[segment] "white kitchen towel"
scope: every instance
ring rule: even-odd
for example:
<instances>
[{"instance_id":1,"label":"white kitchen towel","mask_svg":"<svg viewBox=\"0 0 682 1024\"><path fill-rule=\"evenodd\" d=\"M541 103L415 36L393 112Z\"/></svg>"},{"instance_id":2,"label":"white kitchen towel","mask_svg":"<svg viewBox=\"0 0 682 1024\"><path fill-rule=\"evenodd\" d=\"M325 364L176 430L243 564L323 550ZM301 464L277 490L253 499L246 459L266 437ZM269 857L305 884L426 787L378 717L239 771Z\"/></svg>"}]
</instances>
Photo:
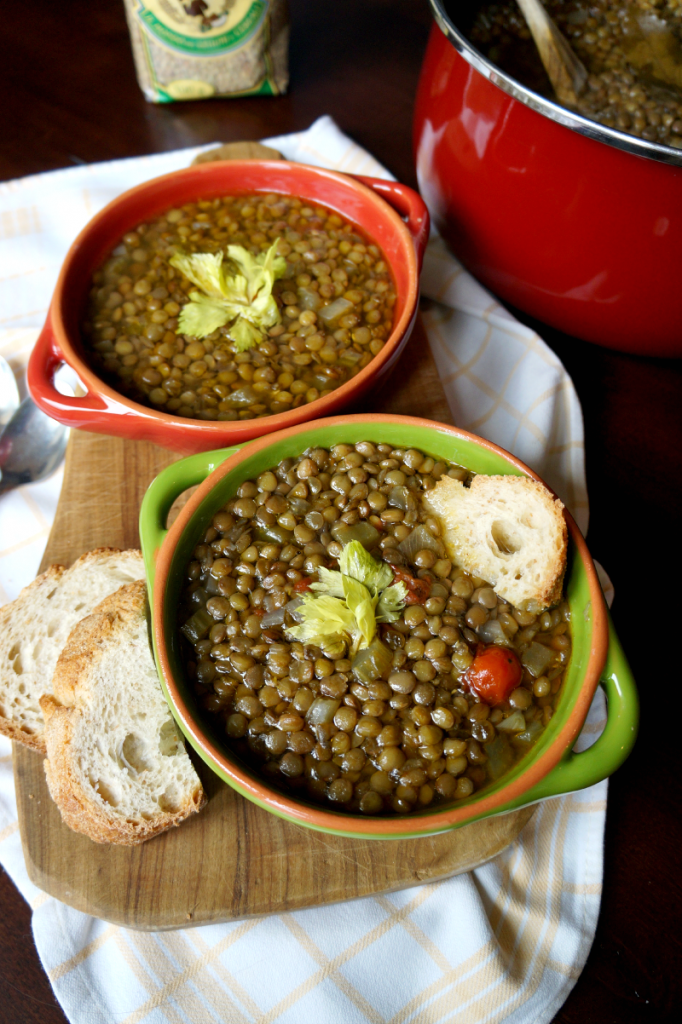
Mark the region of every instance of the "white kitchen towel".
<instances>
[{"instance_id":1,"label":"white kitchen towel","mask_svg":"<svg viewBox=\"0 0 682 1024\"><path fill-rule=\"evenodd\" d=\"M33 908L33 930L38 951L61 1005L72 1024L181 1024L308 1024L442 1024L446 1022L536 1024L551 1020L579 976L594 937L601 895L606 784L541 804L519 838L491 863L454 879L335 906L168 933L140 933L99 921L48 897L29 882L21 850L12 777L10 743L0 737L0 860ZM459 266L437 238L427 252L421 290L431 300L425 316L428 335L455 421L510 449L549 480L585 529L587 523L582 418L574 387L560 362L536 334L519 324ZM69 243L91 215L120 192L148 178L186 166L203 147L64 170L0 184L0 351L20 374L44 317L57 273ZM58 476L0 498L0 602L12 599L35 574L54 513L60 480ZM266 140L289 159L387 178L387 171L324 116L303 133ZM580 750L594 742L604 725L604 700L598 694L579 742Z\"/></svg>"}]
</instances>

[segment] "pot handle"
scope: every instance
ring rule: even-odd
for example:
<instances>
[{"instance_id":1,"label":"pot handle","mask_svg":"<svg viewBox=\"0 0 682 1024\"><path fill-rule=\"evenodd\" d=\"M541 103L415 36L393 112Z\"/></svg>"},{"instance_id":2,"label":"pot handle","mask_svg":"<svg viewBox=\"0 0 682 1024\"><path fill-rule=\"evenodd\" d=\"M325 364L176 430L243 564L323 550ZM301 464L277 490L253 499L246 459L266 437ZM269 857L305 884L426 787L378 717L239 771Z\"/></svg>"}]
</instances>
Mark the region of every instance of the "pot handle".
<instances>
[{"instance_id":1,"label":"pot handle","mask_svg":"<svg viewBox=\"0 0 682 1024\"><path fill-rule=\"evenodd\" d=\"M243 446L237 446L208 452L203 452L180 460L167 467L150 484L141 503L139 522L139 531L146 573L149 595L151 604L157 556L168 532L166 524L169 512L175 500L186 490L203 482L214 469Z\"/></svg>"},{"instance_id":2,"label":"pot handle","mask_svg":"<svg viewBox=\"0 0 682 1024\"><path fill-rule=\"evenodd\" d=\"M354 178L373 190L391 205L405 219L407 228L412 236L414 242L419 269L421 270L425 249L429 239L430 221L429 211L421 197L416 191L397 182L353 174Z\"/></svg>"},{"instance_id":3,"label":"pot handle","mask_svg":"<svg viewBox=\"0 0 682 1024\"><path fill-rule=\"evenodd\" d=\"M61 394L54 386L54 375L65 360L56 340L52 327L51 316L49 312L47 319L30 356L27 372L27 381L30 394L40 409L55 420L68 426L87 426L83 419L84 413L90 412L99 416L112 411L103 399L89 392L79 398Z\"/></svg>"},{"instance_id":4,"label":"pot handle","mask_svg":"<svg viewBox=\"0 0 682 1024\"><path fill-rule=\"evenodd\" d=\"M587 788L605 779L619 768L629 755L636 740L639 716L639 700L634 678L609 615L609 645L606 663L600 682L606 691L607 701L607 722L602 734L590 748L581 752L570 751L548 775L529 791L519 803L525 805L544 799Z\"/></svg>"}]
</instances>

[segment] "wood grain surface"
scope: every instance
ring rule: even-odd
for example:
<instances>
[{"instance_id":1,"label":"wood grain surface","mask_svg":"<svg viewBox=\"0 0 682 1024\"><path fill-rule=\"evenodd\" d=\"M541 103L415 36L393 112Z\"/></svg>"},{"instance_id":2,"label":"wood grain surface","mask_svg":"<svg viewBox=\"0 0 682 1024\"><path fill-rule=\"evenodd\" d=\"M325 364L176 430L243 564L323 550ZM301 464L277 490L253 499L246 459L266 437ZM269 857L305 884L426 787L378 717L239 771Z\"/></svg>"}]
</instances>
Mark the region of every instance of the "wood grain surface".
<instances>
[{"instance_id":1,"label":"wood grain surface","mask_svg":"<svg viewBox=\"0 0 682 1024\"><path fill-rule=\"evenodd\" d=\"M29 876L38 887L72 906L112 922L142 929L163 929L294 910L401 888L467 871L500 852L515 837L532 814L532 807L489 819L434 837L397 841L367 841L326 835L288 823L250 803L218 779L199 758L193 758L209 798L208 807L182 825L134 849L98 845L64 826L46 788L41 755L15 744L14 765L21 835ZM100 546L139 547L138 516L143 493L156 474L177 457L151 444L74 431L69 442L62 495L41 568L56 562L69 565L83 552ZM449 412L420 323L390 380L372 402L373 410L429 415L450 422Z\"/></svg>"},{"instance_id":2,"label":"wood grain surface","mask_svg":"<svg viewBox=\"0 0 682 1024\"><path fill-rule=\"evenodd\" d=\"M640 737L631 757L609 782L602 904L596 935L585 968L554 1017L558 1024L676 1024L682 1009L682 980L679 924L682 913L682 875L678 867L682 839L682 782L676 733L667 722L676 716L679 681L661 660L660 629L675 589L666 569L682 515L682 361L632 356L591 345L511 311L537 331L564 362L579 394L585 421L587 483L592 511L588 541L592 553L608 569L617 590L612 615L643 696ZM413 101L432 16L426 0L344 0L343 4L291 0L290 91L284 96L155 105L145 103L136 82L123 4L118 0L32 0L29 19L26 4L4 4L0 26L0 87L3 97L0 178L6 180L56 169L204 144L264 138L304 129L326 113L406 184L416 187L411 131ZM67 1024L33 944L30 910L7 874L0 869L0 1020L25 1024Z\"/></svg>"}]
</instances>

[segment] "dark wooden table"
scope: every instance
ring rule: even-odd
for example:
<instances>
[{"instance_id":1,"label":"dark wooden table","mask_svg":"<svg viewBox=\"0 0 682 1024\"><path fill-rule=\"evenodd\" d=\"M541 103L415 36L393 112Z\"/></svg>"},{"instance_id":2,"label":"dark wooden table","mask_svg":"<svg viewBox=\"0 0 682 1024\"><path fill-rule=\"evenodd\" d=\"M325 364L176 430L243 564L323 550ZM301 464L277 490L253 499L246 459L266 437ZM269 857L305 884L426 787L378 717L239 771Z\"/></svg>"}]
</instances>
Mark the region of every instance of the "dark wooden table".
<instances>
[{"instance_id":1,"label":"dark wooden table","mask_svg":"<svg viewBox=\"0 0 682 1024\"><path fill-rule=\"evenodd\" d=\"M607 818L604 893L596 940L584 971L556 1020L565 1024L660 1022L675 1019L682 1005L682 965L680 956L682 807L678 754L680 706L667 700L680 690L679 665L670 659L678 635L672 597L682 498L682 363L627 356L593 346L534 323L568 368L579 392L585 416L588 484L592 510L589 540L592 553L608 568L617 589L613 615L638 681L643 701L640 737L632 757L611 781ZM72 165L167 150L213 141L252 139L305 128L324 112L408 184L415 185L411 148L412 104L430 21L426 0L345 0L341 3L292 0L291 89L286 97L153 106L144 101L136 83L121 0L35 0L30 5L2 4L0 80L3 129L0 150L0 180ZM0 1020L49 1024L65 1021L37 957L30 930L30 912L6 875L0 872Z\"/></svg>"}]
</instances>

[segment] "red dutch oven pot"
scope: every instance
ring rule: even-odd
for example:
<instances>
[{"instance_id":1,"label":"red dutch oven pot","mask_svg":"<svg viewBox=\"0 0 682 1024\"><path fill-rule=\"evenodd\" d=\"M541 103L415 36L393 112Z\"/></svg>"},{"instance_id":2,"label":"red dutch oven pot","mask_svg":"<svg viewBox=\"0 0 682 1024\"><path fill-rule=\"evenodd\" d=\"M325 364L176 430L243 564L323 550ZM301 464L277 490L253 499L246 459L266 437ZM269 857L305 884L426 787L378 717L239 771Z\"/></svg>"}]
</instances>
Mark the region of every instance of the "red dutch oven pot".
<instances>
[{"instance_id":1,"label":"red dutch oven pot","mask_svg":"<svg viewBox=\"0 0 682 1024\"><path fill-rule=\"evenodd\" d=\"M495 67L473 47L449 16L442 0L429 0L435 17L421 74L415 112L415 148L419 185L437 227L472 273L501 298L545 322L575 336L626 352L662 356L682 356L682 287L680 283L680 256L682 252L682 152L592 122L534 93ZM463 25L469 4L449 4Z\"/></svg>"}]
</instances>

